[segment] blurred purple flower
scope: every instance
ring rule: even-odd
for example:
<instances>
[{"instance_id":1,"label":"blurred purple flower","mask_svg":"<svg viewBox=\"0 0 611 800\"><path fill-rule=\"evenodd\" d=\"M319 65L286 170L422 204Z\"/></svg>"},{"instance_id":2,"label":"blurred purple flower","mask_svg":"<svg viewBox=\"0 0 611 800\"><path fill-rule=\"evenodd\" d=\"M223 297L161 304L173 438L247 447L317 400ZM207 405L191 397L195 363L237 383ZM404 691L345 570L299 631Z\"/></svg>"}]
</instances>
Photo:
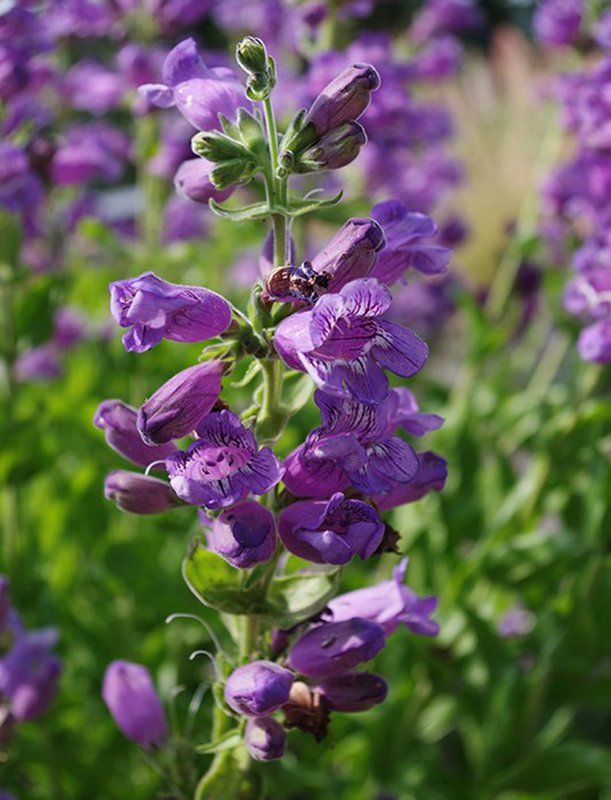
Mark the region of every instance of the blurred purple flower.
<instances>
[{"instance_id":1,"label":"blurred purple flower","mask_svg":"<svg viewBox=\"0 0 611 800\"><path fill-rule=\"evenodd\" d=\"M534 32L541 43L551 46L561 46L573 44L578 36L584 13L583 0L541 0L534 14L533 23Z\"/></svg>"},{"instance_id":2,"label":"blurred purple flower","mask_svg":"<svg viewBox=\"0 0 611 800\"><path fill-rule=\"evenodd\" d=\"M57 642L57 633L54 629L49 628L43 630L27 632L18 635L12 647L6 655L0 659L0 697L9 701L11 713L18 722L35 719L47 710L56 693L58 681L62 670L61 662L52 652Z\"/></svg>"},{"instance_id":3,"label":"blurred purple flower","mask_svg":"<svg viewBox=\"0 0 611 800\"><path fill-rule=\"evenodd\" d=\"M15 374L17 381L22 383L51 381L61 376L62 369L57 348L52 344L47 343L22 351L18 356L15 363Z\"/></svg>"},{"instance_id":4,"label":"blurred purple flower","mask_svg":"<svg viewBox=\"0 0 611 800\"><path fill-rule=\"evenodd\" d=\"M169 733L162 704L155 690L149 670L140 664L121 660L110 662L105 672L102 691L103 698L116 723L126 736L147 750L163 744Z\"/></svg>"},{"instance_id":5,"label":"blurred purple flower","mask_svg":"<svg viewBox=\"0 0 611 800\"><path fill-rule=\"evenodd\" d=\"M497 629L500 636L504 638L517 638L525 636L532 631L535 625L535 619L534 615L520 604L517 604L499 619Z\"/></svg>"},{"instance_id":6,"label":"blurred purple flower","mask_svg":"<svg viewBox=\"0 0 611 800\"><path fill-rule=\"evenodd\" d=\"M73 108L91 113L96 116L103 116L120 104L126 89L126 83L123 76L94 61L84 60L74 64L66 74L63 81L62 90Z\"/></svg>"}]
</instances>

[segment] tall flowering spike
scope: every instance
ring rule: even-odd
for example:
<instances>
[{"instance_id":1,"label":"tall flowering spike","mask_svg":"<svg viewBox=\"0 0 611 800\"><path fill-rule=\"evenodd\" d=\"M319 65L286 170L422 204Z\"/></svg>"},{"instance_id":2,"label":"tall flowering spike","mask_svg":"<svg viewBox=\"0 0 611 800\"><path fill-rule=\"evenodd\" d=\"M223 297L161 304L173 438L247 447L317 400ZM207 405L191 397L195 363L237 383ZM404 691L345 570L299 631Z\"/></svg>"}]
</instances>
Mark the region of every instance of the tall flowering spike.
<instances>
[{"instance_id":1,"label":"tall flowering spike","mask_svg":"<svg viewBox=\"0 0 611 800\"><path fill-rule=\"evenodd\" d=\"M96 427L104 431L106 441L108 445L126 459L140 466L145 467L156 461L162 460L177 448L171 443L153 447L145 443L137 430L137 422L138 414L137 410L119 400L105 400L99 405L95 413L93 422Z\"/></svg>"},{"instance_id":2,"label":"tall flowering spike","mask_svg":"<svg viewBox=\"0 0 611 800\"><path fill-rule=\"evenodd\" d=\"M146 352L164 339L181 342L200 342L223 333L231 323L231 306L226 300L216 293L204 288L172 284L159 278L150 271L135 278L117 281L110 284L111 304L111 313L119 325L130 329L122 338L127 351Z\"/></svg>"},{"instance_id":3,"label":"tall flowering spike","mask_svg":"<svg viewBox=\"0 0 611 800\"><path fill-rule=\"evenodd\" d=\"M191 37L177 45L167 56L162 69L162 84L145 84L139 88L140 93L152 104L162 108L174 106L197 129L203 131L220 129L219 113L230 119L235 118L238 108L251 106L244 96L244 89L232 70L223 67L207 68L200 58L195 41Z\"/></svg>"},{"instance_id":4,"label":"tall flowering spike","mask_svg":"<svg viewBox=\"0 0 611 800\"><path fill-rule=\"evenodd\" d=\"M388 394L388 382L384 368L403 377L410 377L421 369L428 355L427 345L412 331L380 318L389 309L392 297L388 288L376 280L370 278L352 281L341 289L340 293L326 295L320 298L311 310L300 312L283 320L275 331L274 344L282 359L292 368L308 372L319 387L329 394L350 397L364 403L380 403Z\"/></svg>"},{"instance_id":5,"label":"tall flowering spike","mask_svg":"<svg viewBox=\"0 0 611 800\"><path fill-rule=\"evenodd\" d=\"M118 470L110 473L105 479L104 494L107 499L113 501L121 511L142 515L157 514L183 505L169 484L162 480L137 473L126 471Z\"/></svg>"},{"instance_id":6,"label":"tall flowering spike","mask_svg":"<svg viewBox=\"0 0 611 800\"><path fill-rule=\"evenodd\" d=\"M328 604L333 620L338 623L350 620L354 617L361 617L377 624L388 634L393 633L402 622L414 633L425 636L437 636L440 626L430 618L437 607L438 601L436 597L419 598L404 582L408 559L403 559L400 565L394 569L393 579L382 582L373 586L357 590L338 596Z\"/></svg>"},{"instance_id":7,"label":"tall flowering spike","mask_svg":"<svg viewBox=\"0 0 611 800\"><path fill-rule=\"evenodd\" d=\"M286 740L286 735L282 726L274 719L267 717L256 717L248 720L245 731L244 738L248 751L252 758L258 761L266 762L279 759L284 755Z\"/></svg>"},{"instance_id":8,"label":"tall flowering spike","mask_svg":"<svg viewBox=\"0 0 611 800\"><path fill-rule=\"evenodd\" d=\"M352 218L345 223L322 251L315 256L311 263L315 272L329 276L327 287L328 292L336 292L353 280L369 276L374 268L378 252L384 247L385 241L384 232L376 220L367 218Z\"/></svg>"},{"instance_id":9,"label":"tall flowering spike","mask_svg":"<svg viewBox=\"0 0 611 800\"><path fill-rule=\"evenodd\" d=\"M255 661L237 668L231 674L227 680L225 687L225 698L229 706L237 713L253 717L263 717L278 709L288 701L290 692L294 677L292 672L273 662L264 661Z\"/></svg>"},{"instance_id":10,"label":"tall flowering spike","mask_svg":"<svg viewBox=\"0 0 611 800\"><path fill-rule=\"evenodd\" d=\"M279 531L281 539L289 551L307 560L317 563L345 564L358 554L363 560L373 555L382 541L384 526L378 514L373 507L361 501L346 499L342 493L336 493L328 501L299 501L282 510L279 520Z\"/></svg>"},{"instance_id":11,"label":"tall flowering spike","mask_svg":"<svg viewBox=\"0 0 611 800\"><path fill-rule=\"evenodd\" d=\"M222 512L213 522L210 530L207 534L207 541L209 548L220 555L235 567L245 569L270 560L274 554L277 544L276 528L273 514L257 501L245 501Z\"/></svg>"},{"instance_id":12,"label":"tall flowering spike","mask_svg":"<svg viewBox=\"0 0 611 800\"><path fill-rule=\"evenodd\" d=\"M426 274L438 274L446 271L453 252L449 248L430 244L426 241L437 235L438 229L432 219L424 214L410 211L405 203L390 200L376 205L372 210L372 215L383 228L387 243L379 255L372 276L390 286L401 278L407 269L412 268Z\"/></svg>"},{"instance_id":13,"label":"tall flowering spike","mask_svg":"<svg viewBox=\"0 0 611 800\"><path fill-rule=\"evenodd\" d=\"M292 647L289 657L289 664L296 671L308 677L324 678L342 675L360 664L373 659L385 646L385 633L381 626L368 620L354 617L345 621L323 624L303 634Z\"/></svg>"},{"instance_id":14,"label":"tall flowering spike","mask_svg":"<svg viewBox=\"0 0 611 800\"><path fill-rule=\"evenodd\" d=\"M138 430L143 440L150 445L160 445L185 436L196 429L215 404L221 391L221 379L225 367L220 361L210 361L187 368L175 375L158 389L139 409L137 422Z\"/></svg>"},{"instance_id":15,"label":"tall flowering spike","mask_svg":"<svg viewBox=\"0 0 611 800\"><path fill-rule=\"evenodd\" d=\"M110 663L105 672L102 691L103 698L116 723L126 736L147 750L155 746L161 746L167 738L168 730L164 711L160 700L155 690L149 670L140 664L121 660Z\"/></svg>"},{"instance_id":16,"label":"tall flowering spike","mask_svg":"<svg viewBox=\"0 0 611 800\"><path fill-rule=\"evenodd\" d=\"M187 502L197 505L204 505L211 509L226 508L242 500L250 493L261 495L271 490L281 479L283 471L276 457L268 447L258 450L254 434L243 426L239 419L228 410L209 414L197 429L199 437L185 452L175 452L165 460L171 484L177 495Z\"/></svg>"},{"instance_id":17,"label":"tall flowering spike","mask_svg":"<svg viewBox=\"0 0 611 800\"><path fill-rule=\"evenodd\" d=\"M380 676L367 672L353 672L323 679L316 684L315 690L321 694L330 708L335 711L346 712L358 712L367 710L372 707L383 702L386 698L388 690L387 684Z\"/></svg>"}]
</instances>

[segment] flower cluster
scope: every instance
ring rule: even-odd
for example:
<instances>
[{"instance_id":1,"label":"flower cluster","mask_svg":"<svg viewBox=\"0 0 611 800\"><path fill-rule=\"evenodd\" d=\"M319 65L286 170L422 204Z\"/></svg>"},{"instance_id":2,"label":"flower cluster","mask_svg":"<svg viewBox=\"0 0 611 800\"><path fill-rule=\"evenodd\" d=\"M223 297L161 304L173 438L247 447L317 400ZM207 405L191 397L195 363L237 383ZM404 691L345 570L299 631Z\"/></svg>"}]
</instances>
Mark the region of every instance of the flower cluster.
<instances>
[{"instance_id":1,"label":"flower cluster","mask_svg":"<svg viewBox=\"0 0 611 800\"><path fill-rule=\"evenodd\" d=\"M11 604L9 593L9 582L4 576L0 576L0 745L8 741L16 725L38 718L46 712L55 696L62 669L61 661L53 652L58 639L57 632L52 628L30 631L25 629L17 612Z\"/></svg>"},{"instance_id":2,"label":"flower cluster","mask_svg":"<svg viewBox=\"0 0 611 800\"><path fill-rule=\"evenodd\" d=\"M611 86L611 55L605 55L583 71L562 75L558 87L565 128L576 140L575 154L549 177L544 187L544 212L548 218L543 228L554 241L563 240L562 256L571 257L575 275L567 285L564 296L564 309L587 324L580 334L578 346L581 357L588 362L607 363L611 360L611 241L609 236L611 189L611 107L608 99ZM553 44L567 44L574 41L584 10L581 1L554 4L543 4L538 12L538 30L544 29ZM605 12L594 29L594 37L603 49L611 51L611 39L603 33L611 24L611 12ZM579 243L571 256L568 251L571 238Z\"/></svg>"},{"instance_id":3,"label":"flower cluster","mask_svg":"<svg viewBox=\"0 0 611 800\"><path fill-rule=\"evenodd\" d=\"M438 231L430 218L397 200L378 204L369 218L350 219L313 260L299 263L289 232L292 217L337 201L290 195L290 175L339 168L352 159L366 135L352 136L380 83L374 66L356 62L333 79L279 137L270 98L275 82L275 65L261 41L250 36L238 46L238 62L248 74L246 98L238 99L238 83L225 71L204 68L190 39L175 47L163 66L164 83L142 87L147 100L162 106L174 105L198 131L192 142L206 169L192 184L212 198L207 186L230 191L262 174L267 203L236 210L210 203L218 215L273 219L273 259L253 288L247 315L208 288L171 284L149 272L110 284L111 312L123 329L125 350L142 353L162 342L212 342L203 351L199 362L171 377L136 410L117 399L102 402L93 420L114 450L146 472L116 470L106 479L105 492L124 511L145 515L188 506L198 507L207 543L196 542L183 567L188 585L205 604L243 618L238 654L229 653L216 665L228 712L248 719L236 729L254 759L266 761L283 755L286 728L298 727L322 738L331 711L362 711L383 700L387 689L382 677L355 669L381 651L388 635L402 622L414 633L433 637L439 628L430 618L437 599L421 598L403 584L406 561L397 570L393 580L333 599L342 564L395 550L399 535L383 521L383 512L443 488L446 472L445 460L431 452L418 454L404 436L420 437L442 425L441 417L420 412L414 395L405 387L390 387L389 374L407 379L420 371L429 355L426 344L409 329L386 318L392 302L390 286L410 270L439 274L446 270L451 251L430 241ZM140 666L116 661L107 671L103 697L124 732L145 747L162 744L168 734L162 712L146 671ZM287 381L315 384L320 423L295 450L283 453L281 437L291 411L283 397ZM227 379L241 362L249 363L245 384L260 376L250 409L230 392ZM272 716L282 708L284 723ZM263 103L263 117L252 104Z\"/></svg>"}]
</instances>

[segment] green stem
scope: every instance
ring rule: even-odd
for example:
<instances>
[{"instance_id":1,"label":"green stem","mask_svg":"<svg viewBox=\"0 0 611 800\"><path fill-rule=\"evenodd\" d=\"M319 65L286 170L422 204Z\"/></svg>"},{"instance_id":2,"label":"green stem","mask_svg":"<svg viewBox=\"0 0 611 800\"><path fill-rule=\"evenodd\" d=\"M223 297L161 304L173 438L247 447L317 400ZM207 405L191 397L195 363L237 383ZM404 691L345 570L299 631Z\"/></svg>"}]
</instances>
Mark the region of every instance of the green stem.
<instances>
[{"instance_id":1,"label":"green stem","mask_svg":"<svg viewBox=\"0 0 611 800\"><path fill-rule=\"evenodd\" d=\"M0 288L2 297L2 335L4 354L4 420L7 432L12 430L14 426L14 415L17 399L17 386L15 378L15 363L17 356L17 347L14 324L14 279L11 268L7 267L3 272ZM19 503L18 488L7 481L2 494L2 511L3 533L2 551L4 564L3 569L8 572L12 571L16 557L19 526Z\"/></svg>"}]
</instances>

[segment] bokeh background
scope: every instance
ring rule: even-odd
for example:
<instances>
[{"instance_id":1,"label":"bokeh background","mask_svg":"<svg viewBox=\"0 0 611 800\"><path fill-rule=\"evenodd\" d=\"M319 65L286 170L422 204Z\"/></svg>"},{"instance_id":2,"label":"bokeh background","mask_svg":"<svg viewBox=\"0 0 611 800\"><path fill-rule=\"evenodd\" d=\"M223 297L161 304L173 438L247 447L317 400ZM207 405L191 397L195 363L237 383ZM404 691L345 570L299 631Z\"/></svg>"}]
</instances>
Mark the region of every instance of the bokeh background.
<instances>
[{"instance_id":1,"label":"bokeh background","mask_svg":"<svg viewBox=\"0 0 611 800\"><path fill-rule=\"evenodd\" d=\"M365 714L336 716L324 743L292 732L286 758L264 768L270 798L368 800L611 800L611 575L608 569L611 495L609 378L600 367L580 361L575 346L577 327L561 308L567 265L549 255L538 238L541 182L568 147L549 88L555 72L575 67L575 52L548 53L532 39L532 2L481 2L479 24L453 34L463 49L459 67L410 89L419 101L440 105L452 118L451 130L438 144L463 177L448 179L425 209L441 224L460 217L470 233L457 245L449 279L433 292L417 287L417 301L398 298L400 316L427 336L432 350L428 366L411 384L424 410L446 416L446 425L426 442L450 462L447 489L393 513L415 591L440 595L440 638L424 641L401 629L374 664L391 686L387 703ZM25 4L42 26L56 14L50 42L29 44L56 76L32 90L19 127L6 131L10 97L4 107L4 139L48 159L43 144L59 149L73 127L110 124L126 139L127 154L115 178L102 169L79 181L58 184L45 172L43 218L21 248L17 282L3 275L3 357L22 368L7 383L0 429L2 536L0 571L10 577L12 598L28 628L57 627L64 672L55 702L41 719L21 725L0 752L0 786L24 800L146 800L162 796L161 782L137 749L118 732L99 695L104 668L111 659L125 658L149 665L164 698L184 726L190 696L209 673L206 661L188 655L208 642L196 622L163 620L175 611L207 615L180 578L180 565L197 524L188 508L148 519L121 513L102 496L104 474L122 465L91 421L99 401L117 396L136 406L164 380L196 359L200 348L165 342L142 356L125 353L108 314L108 282L149 269L171 281L209 285L243 302L256 272L264 228L217 220L203 206L171 215L167 205L175 199L171 171L150 167L165 145L162 128L177 121L161 112L141 113L132 85L101 106L99 83L83 98L64 81L77 64L89 59L118 74L117 53L129 42L166 49L189 34L221 64L242 33L265 35L287 81L287 97L323 51L340 52L371 31L390 38L397 62L407 62L418 48L409 37L410 23L422 4L390 1L329 7L336 23L312 37L311 50L297 53L282 24L271 25L272 10L282 21L292 3L215 2L191 24L148 25L145 14L111 24L75 23L73 3L57 3L47 19L37 3ZM345 177L345 201L296 233L314 252L348 216L367 215L374 201L392 197L393 186L374 186L358 161ZM53 351L53 366L29 367L23 354L52 342L59 311L68 307L81 328L71 347ZM352 565L343 578L345 590L386 577L397 559L386 556L373 563ZM294 418L282 445L288 451L316 422L308 409ZM205 702L195 721L195 741L207 741L210 705ZM5 223L1 261L15 251ZM187 158L190 130L173 129ZM429 152L419 143L410 144L416 164ZM41 122L40 107L49 107L50 120ZM18 35L33 38L32 26Z\"/></svg>"}]
</instances>

